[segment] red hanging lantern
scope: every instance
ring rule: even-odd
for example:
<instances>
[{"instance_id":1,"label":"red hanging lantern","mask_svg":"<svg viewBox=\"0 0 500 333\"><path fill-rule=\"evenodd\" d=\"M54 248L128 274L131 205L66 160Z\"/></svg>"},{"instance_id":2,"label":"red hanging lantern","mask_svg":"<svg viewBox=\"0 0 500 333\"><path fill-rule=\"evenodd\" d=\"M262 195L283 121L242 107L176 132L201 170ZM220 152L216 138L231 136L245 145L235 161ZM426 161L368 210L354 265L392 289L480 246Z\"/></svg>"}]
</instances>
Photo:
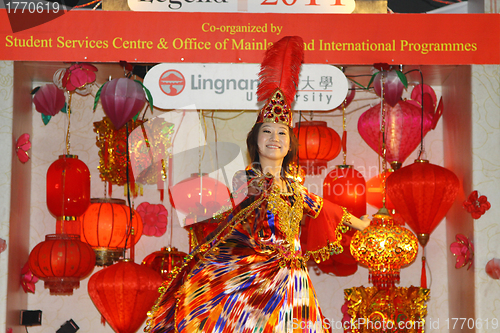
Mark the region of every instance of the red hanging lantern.
<instances>
[{"instance_id":1,"label":"red hanging lantern","mask_svg":"<svg viewBox=\"0 0 500 333\"><path fill-rule=\"evenodd\" d=\"M414 105L400 99L394 107L384 104L386 113L385 128L385 137L386 159L392 166L394 170L399 169L408 156L414 151L421 141L421 132L422 110ZM382 157L382 142L380 128L380 118L381 104L377 104L362 114L358 121L358 131L365 142L378 154ZM433 115L429 113L424 113L423 135L425 136L432 127L433 123Z\"/></svg>"},{"instance_id":2,"label":"red hanging lantern","mask_svg":"<svg viewBox=\"0 0 500 333\"><path fill-rule=\"evenodd\" d=\"M133 80L125 78L118 78L105 83L102 88L100 96L103 109L105 113L109 118L113 124L116 130L119 130L139 112L141 111L145 104L146 100L146 96L141 84Z\"/></svg>"},{"instance_id":3,"label":"red hanging lantern","mask_svg":"<svg viewBox=\"0 0 500 333\"><path fill-rule=\"evenodd\" d=\"M339 135L332 129L328 127L326 121L307 121L305 122L296 123L296 124L293 130L299 142L299 148L298 157L300 166L305 169L306 174L320 174L322 170L327 168L327 162L335 158L341 152L341 140Z\"/></svg>"},{"instance_id":4,"label":"red hanging lantern","mask_svg":"<svg viewBox=\"0 0 500 333\"><path fill-rule=\"evenodd\" d=\"M50 235L46 235L45 241L37 244L30 254L29 259L29 266L34 275L45 281L45 288L50 289L50 294L73 294L73 289L79 287L79 280L91 273L95 264L95 256L90 246L80 241L79 235L55 234Z\"/></svg>"},{"instance_id":5,"label":"red hanging lantern","mask_svg":"<svg viewBox=\"0 0 500 333\"><path fill-rule=\"evenodd\" d=\"M426 160L416 160L414 163L399 170L387 178L387 193L393 202L396 209L403 217L412 230L416 233L420 244L425 247L429 239L430 235L447 213L453 203L458 192L459 184L457 176L452 172L442 167L431 164ZM427 286L425 263L426 258L422 255L422 262L421 285L424 289Z\"/></svg>"},{"instance_id":6,"label":"red hanging lantern","mask_svg":"<svg viewBox=\"0 0 500 333\"><path fill-rule=\"evenodd\" d=\"M144 265L139 265L133 262L125 260L117 263L98 272L92 275L88 283L88 292L96 307L115 332L120 333L135 333L143 323L147 316L147 312L151 309L155 301L159 296L158 289L162 282L160 275Z\"/></svg>"},{"instance_id":7,"label":"red hanging lantern","mask_svg":"<svg viewBox=\"0 0 500 333\"><path fill-rule=\"evenodd\" d=\"M458 179L454 173L442 167L430 163L426 160L416 160L414 163L399 170L390 175L387 179L387 194L391 199L397 211L402 215L409 226L417 235L422 246L426 245L430 235L444 217L452 205L458 192L459 187L459 183Z\"/></svg>"},{"instance_id":8,"label":"red hanging lantern","mask_svg":"<svg viewBox=\"0 0 500 333\"><path fill-rule=\"evenodd\" d=\"M109 198L95 198L91 200L91 204L86 212L78 218L81 224L81 235L82 241L88 244L94 249L97 259L96 264L100 266L107 265L111 265L113 261L118 260L123 253L125 248L129 248L137 243L142 235L143 229L143 223L138 213L132 209L132 220L130 220L130 208L126 205L125 200Z\"/></svg>"},{"instance_id":9,"label":"red hanging lantern","mask_svg":"<svg viewBox=\"0 0 500 333\"><path fill-rule=\"evenodd\" d=\"M230 204L230 191L223 183L204 174L201 176L198 174L192 174L190 177L169 188L169 194L171 203L174 208L188 215L188 218L192 219L192 223L212 218L215 213L224 206Z\"/></svg>"},{"instance_id":10,"label":"red hanging lantern","mask_svg":"<svg viewBox=\"0 0 500 333\"><path fill-rule=\"evenodd\" d=\"M77 155L61 155L58 160L51 164L47 172L47 180L46 197L48 209L56 218L60 219L64 217L75 217L84 213L90 204L90 173L88 168L85 163L78 159Z\"/></svg>"},{"instance_id":11,"label":"red hanging lantern","mask_svg":"<svg viewBox=\"0 0 500 333\"><path fill-rule=\"evenodd\" d=\"M389 170L387 171L375 176L368 180L366 184L367 188L366 197L367 203L379 209L383 207L383 196L386 191L383 187L383 178L387 179L387 177L395 171ZM390 198L386 194L385 199L385 207L391 211L395 209L393 204Z\"/></svg>"},{"instance_id":12,"label":"red hanging lantern","mask_svg":"<svg viewBox=\"0 0 500 333\"><path fill-rule=\"evenodd\" d=\"M323 197L334 203L347 208L350 213L357 217L360 217L366 214L366 183L364 178L361 173L354 169L352 165L339 165L327 174L323 183Z\"/></svg>"},{"instance_id":13,"label":"red hanging lantern","mask_svg":"<svg viewBox=\"0 0 500 333\"><path fill-rule=\"evenodd\" d=\"M176 247L163 247L161 251L157 251L150 254L143 259L142 264L159 273L164 280L167 279L168 275L173 269L175 267L180 267L183 263L184 259L187 255L186 253L178 251Z\"/></svg>"}]
</instances>

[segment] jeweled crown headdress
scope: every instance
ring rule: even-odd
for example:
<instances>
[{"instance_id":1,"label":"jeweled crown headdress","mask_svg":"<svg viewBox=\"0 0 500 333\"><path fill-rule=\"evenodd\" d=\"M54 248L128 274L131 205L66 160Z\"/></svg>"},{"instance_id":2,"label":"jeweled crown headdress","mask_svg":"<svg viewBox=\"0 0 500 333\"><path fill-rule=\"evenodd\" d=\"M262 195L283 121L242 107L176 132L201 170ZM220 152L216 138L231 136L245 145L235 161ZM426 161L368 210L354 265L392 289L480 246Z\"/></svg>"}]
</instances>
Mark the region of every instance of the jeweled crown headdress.
<instances>
[{"instance_id":1,"label":"jeweled crown headdress","mask_svg":"<svg viewBox=\"0 0 500 333\"><path fill-rule=\"evenodd\" d=\"M292 128L292 115L291 104L293 103L297 89L300 71L303 60L303 41L301 37L295 36L288 36L283 38L271 46L266 52L259 75L260 83L257 91L258 101L266 101L266 103L260 111L256 123L270 122L284 124Z\"/></svg>"}]
</instances>

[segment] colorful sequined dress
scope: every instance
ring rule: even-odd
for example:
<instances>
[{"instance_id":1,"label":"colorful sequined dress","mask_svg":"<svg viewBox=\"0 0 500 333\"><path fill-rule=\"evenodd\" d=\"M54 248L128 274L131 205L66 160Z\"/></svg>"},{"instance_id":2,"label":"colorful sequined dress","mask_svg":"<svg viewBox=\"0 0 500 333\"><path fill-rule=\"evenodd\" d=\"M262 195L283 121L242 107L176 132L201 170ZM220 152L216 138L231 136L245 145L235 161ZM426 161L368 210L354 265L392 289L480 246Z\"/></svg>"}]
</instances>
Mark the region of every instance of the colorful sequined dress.
<instances>
[{"instance_id":1,"label":"colorful sequined dress","mask_svg":"<svg viewBox=\"0 0 500 333\"><path fill-rule=\"evenodd\" d=\"M291 179L286 181L288 190L283 194L272 182L272 177L263 177L251 172L250 177L258 193L250 195L230 213L206 242L198 246L188 257L183 266L173 272L160 289L162 294L150 313L146 331L157 333L170 332L188 333L211 332L223 333L312 332L323 333L322 316L307 268L307 261L313 257L317 260L326 259L330 254L342 252L340 222L343 216L342 209L335 213L328 227L323 226L322 230L327 230L324 247L312 252L302 253L299 238L300 224L304 213L316 218L322 207L322 200Z\"/></svg>"}]
</instances>

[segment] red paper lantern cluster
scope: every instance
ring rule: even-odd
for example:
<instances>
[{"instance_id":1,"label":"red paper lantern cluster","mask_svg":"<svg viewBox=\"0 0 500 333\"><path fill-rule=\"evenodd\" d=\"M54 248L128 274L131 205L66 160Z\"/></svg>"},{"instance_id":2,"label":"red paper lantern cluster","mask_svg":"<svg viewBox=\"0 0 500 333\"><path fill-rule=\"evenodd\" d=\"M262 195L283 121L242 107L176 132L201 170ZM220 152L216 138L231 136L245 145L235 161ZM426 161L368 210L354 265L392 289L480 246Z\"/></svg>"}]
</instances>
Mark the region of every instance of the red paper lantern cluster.
<instances>
[{"instance_id":1,"label":"red paper lantern cluster","mask_svg":"<svg viewBox=\"0 0 500 333\"><path fill-rule=\"evenodd\" d=\"M298 157L300 166L305 169L306 174L320 174L327 166L327 162L335 158L341 152L341 140L339 135L332 129L328 127L325 121L305 121L296 124L293 130L299 142L299 148Z\"/></svg>"},{"instance_id":2,"label":"red paper lantern cluster","mask_svg":"<svg viewBox=\"0 0 500 333\"><path fill-rule=\"evenodd\" d=\"M73 294L73 289L79 287L79 280L91 273L95 264L95 255L90 246L80 241L79 235L55 234L50 235L46 235L45 241L37 244L30 254L29 259L29 267L35 276L45 281L45 287L49 289L51 294Z\"/></svg>"},{"instance_id":3,"label":"red paper lantern cluster","mask_svg":"<svg viewBox=\"0 0 500 333\"><path fill-rule=\"evenodd\" d=\"M142 221L138 213L132 210L132 219L130 219L130 208L126 205L125 200L109 198L100 198L98 199L91 199L91 204L85 213L77 219L81 222L81 235L82 241L90 245L95 251L97 258L97 266L110 265L114 261L118 260L125 248L129 248L137 243L142 235L143 227Z\"/></svg>"}]
</instances>

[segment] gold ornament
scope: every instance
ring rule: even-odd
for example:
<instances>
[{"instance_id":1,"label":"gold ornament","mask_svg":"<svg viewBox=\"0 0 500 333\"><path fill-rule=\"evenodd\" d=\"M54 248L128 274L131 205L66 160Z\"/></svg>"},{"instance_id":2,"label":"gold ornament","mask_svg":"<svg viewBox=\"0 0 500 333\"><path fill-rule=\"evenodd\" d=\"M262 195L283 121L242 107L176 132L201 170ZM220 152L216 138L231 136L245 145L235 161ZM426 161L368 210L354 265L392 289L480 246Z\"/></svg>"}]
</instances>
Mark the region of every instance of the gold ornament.
<instances>
[{"instance_id":1,"label":"gold ornament","mask_svg":"<svg viewBox=\"0 0 500 333\"><path fill-rule=\"evenodd\" d=\"M424 303L429 299L430 291L431 290L413 286L407 288L399 287L384 288L380 289L376 287L366 287L361 286L344 290L346 304L347 306L347 319L350 321L342 323L345 329L354 333L377 332L396 332L419 333L424 332L425 322L425 317L427 313L427 307Z\"/></svg>"},{"instance_id":2,"label":"gold ornament","mask_svg":"<svg viewBox=\"0 0 500 333\"><path fill-rule=\"evenodd\" d=\"M101 121L94 123L94 131L97 135L96 141L96 145L99 149L100 163L98 167L101 179L115 185L122 186L127 183L127 128L124 127L117 131L107 116ZM137 127L141 125L144 121L140 120L131 120L128 124L128 133L132 132ZM132 171L129 164L129 174L130 180L133 176Z\"/></svg>"}]
</instances>

